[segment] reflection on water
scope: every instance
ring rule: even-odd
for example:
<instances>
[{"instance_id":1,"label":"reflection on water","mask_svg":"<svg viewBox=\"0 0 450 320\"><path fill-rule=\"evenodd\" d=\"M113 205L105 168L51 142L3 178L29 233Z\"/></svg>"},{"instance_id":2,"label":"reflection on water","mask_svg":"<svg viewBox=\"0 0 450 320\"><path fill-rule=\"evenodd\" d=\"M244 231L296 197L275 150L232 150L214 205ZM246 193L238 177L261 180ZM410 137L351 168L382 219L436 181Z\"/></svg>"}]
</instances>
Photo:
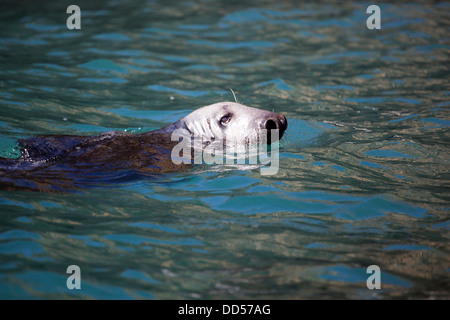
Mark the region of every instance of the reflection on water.
<instances>
[{"instance_id":1,"label":"reflection on water","mask_svg":"<svg viewBox=\"0 0 450 320\"><path fill-rule=\"evenodd\" d=\"M366 29L366 6L356 3L333 2L304 4L288 1L237 2L209 0L181 3L129 1L125 3L104 0L94 3L78 1L82 14L82 30L66 30L66 3L40 4L24 1L5 1L0 4L0 157L18 157L16 139L45 134L89 135L112 130L125 130L136 133L159 128L184 116L197 107L232 99L231 87L241 103L285 114L290 121L281 152L280 169L276 176L261 176L258 169L227 170L200 168L154 181L145 180L68 194L0 192L0 297L5 298L191 298L449 298L449 165L448 4L440 3L381 4L381 30ZM83 289L77 293L66 289L66 268L73 263L81 267ZM382 290L367 290L367 266L377 264L382 272Z\"/></svg>"}]
</instances>

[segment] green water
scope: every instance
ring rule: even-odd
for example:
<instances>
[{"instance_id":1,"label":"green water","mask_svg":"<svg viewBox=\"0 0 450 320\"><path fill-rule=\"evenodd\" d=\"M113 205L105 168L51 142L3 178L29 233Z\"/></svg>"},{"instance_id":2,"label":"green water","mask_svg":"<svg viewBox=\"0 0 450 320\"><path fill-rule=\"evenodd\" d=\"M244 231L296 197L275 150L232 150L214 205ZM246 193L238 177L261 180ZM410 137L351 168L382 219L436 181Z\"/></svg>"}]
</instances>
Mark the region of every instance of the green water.
<instances>
[{"instance_id":1,"label":"green water","mask_svg":"<svg viewBox=\"0 0 450 320\"><path fill-rule=\"evenodd\" d=\"M15 140L43 134L93 135L113 129L140 132L159 128L206 104L234 100L229 88L233 89L240 103L285 114L289 123L283 143L278 174L263 177L258 169L203 168L151 180L144 179L64 194L0 191L0 297L4 299L68 298L171 299L247 299L352 298L375 299L408 298L450 298L449 219L449 3L416 2L381 5L381 30L367 30L367 4L333 1L306 3L290 1L204 1L185 2L149 1L76 1L81 9L81 30L68 30L66 26L68 2L1 1L0 6L0 156L16 157ZM78 265L81 270L81 290L69 290L66 285L68 265ZM369 290L366 285L369 265L381 267L381 290Z\"/></svg>"}]
</instances>

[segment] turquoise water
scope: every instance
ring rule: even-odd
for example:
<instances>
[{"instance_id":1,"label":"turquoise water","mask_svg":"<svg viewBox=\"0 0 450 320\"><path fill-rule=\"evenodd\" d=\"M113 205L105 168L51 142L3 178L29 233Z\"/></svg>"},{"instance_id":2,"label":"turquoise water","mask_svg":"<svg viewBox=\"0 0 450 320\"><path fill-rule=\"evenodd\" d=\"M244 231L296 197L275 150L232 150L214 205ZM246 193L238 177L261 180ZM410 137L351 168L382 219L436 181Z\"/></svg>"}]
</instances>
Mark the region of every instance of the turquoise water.
<instances>
[{"instance_id":1,"label":"turquoise water","mask_svg":"<svg viewBox=\"0 0 450 320\"><path fill-rule=\"evenodd\" d=\"M137 299L247 299L354 298L373 299L450 297L449 220L449 3L416 2L381 5L381 30L367 30L367 4L333 1L305 4L289 1L202 1L180 2L154 1L76 1L81 9L81 30L66 29L68 2L48 3L9 1L0 2L0 157L16 157L16 139L45 134L93 135L113 129L137 133L162 127L202 106L221 101L232 101L231 87L243 104L285 114L290 124L283 140L278 174L263 177L258 169L203 168L166 176L157 181L145 179L63 194L0 190L0 298ZM69 290L66 285L68 265L79 265L81 272L81 290ZM381 290L369 290L366 285L369 265L381 267Z\"/></svg>"}]
</instances>

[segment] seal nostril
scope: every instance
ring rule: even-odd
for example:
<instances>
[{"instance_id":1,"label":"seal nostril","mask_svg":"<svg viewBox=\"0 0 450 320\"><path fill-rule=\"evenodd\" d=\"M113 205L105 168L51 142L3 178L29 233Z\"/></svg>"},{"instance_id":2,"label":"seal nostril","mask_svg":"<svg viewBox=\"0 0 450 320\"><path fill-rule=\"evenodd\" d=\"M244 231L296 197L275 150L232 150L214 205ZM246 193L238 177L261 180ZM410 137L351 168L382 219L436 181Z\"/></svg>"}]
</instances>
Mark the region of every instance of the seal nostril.
<instances>
[{"instance_id":1,"label":"seal nostril","mask_svg":"<svg viewBox=\"0 0 450 320\"><path fill-rule=\"evenodd\" d=\"M277 122L272 119L268 119L265 124L265 129L270 130L275 129L279 129L279 125L278 122Z\"/></svg>"},{"instance_id":2,"label":"seal nostril","mask_svg":"<svg viewBox=\"0 0 450 320\"><path fill-rule=\"evenodd\" d=\"M280 127L281 130L286 130L287 128L287 120L285 116L284 115L280 115L279 118L281 124Z\"/></svg>"}]
</instances>

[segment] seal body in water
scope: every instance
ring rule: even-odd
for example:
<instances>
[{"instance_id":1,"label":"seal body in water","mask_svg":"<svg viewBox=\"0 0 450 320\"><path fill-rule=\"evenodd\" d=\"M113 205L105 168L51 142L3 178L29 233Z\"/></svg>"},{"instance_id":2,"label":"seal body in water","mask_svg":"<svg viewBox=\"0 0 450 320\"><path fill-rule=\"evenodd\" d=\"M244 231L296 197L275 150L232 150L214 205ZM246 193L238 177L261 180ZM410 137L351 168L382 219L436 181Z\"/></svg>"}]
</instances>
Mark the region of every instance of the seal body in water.
<instances>
[{"instance_id":1,"label":"seal body in water","mask_svg":"<svg viewBox=\"0 0 450 320\"><path fill-rule=\"evenodd\" d=\"M18 190L61 191L93 185L102 185L114 182L125 182L144 177L185 170L190 164L172 162L171 151L178 142L171 139L172 133L176 131L209 139L216 139L226 137L226 141L236 144L244 144L264 130L278 129L280 139L287 127L287 120L283 115L230 102L222 102L197 109L185 117L164 128L139 134L132 134L119 131L111 131L95 136L50 135L34 137L17 141L22 151L19 159L0 158L0 189ZM270 134L267 142L270 144Z\"/></svg>"}]
</instances>

